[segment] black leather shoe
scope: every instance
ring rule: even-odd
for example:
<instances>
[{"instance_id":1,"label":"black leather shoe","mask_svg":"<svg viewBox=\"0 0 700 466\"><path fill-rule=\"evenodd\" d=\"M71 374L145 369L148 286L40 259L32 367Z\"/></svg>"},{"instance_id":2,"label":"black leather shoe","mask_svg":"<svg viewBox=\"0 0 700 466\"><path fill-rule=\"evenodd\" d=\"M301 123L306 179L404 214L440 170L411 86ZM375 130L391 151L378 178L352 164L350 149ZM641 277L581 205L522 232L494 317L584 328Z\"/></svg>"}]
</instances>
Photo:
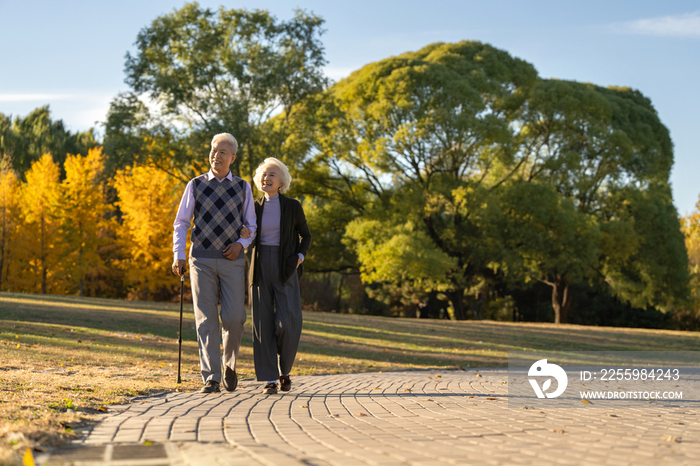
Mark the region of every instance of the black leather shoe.
<instances>
[{"instance_id":1,"label":"black leather shoe","mask_svg":"<svg viewBox=\"0 0 700 466\"><path fill-rule=\"evenodd\" d=\"M226 367L223 381L223 385L226 390L230 392L234 391L237 388L238 380L236 372L228 367Z\"/></svg>"},{"instance_id":2,"label":"black leather shoe","mask_svg":"<svg viewBox=\"0 0 700 466\"><path fill-rule=\"evenodd\" d=\"M273 382L269 382L271 383L266 384L263 391L263 394L277 394L278 391L277 384Z\"/></svg>"},{"instance_id":3,"label":"black leather shoe","mask_svg":"<svg viewBox=\"0 0 700 466\"><path fill-rule=\"evenodd\" d=\"M219 383L213 380L208 380L200 391L200 393L206 393L204 394L214 393L218 393L220 392Z\"/></svg>"},{"instance_id":4,"label":"black leather shoe","mask_svg":"<svg viewBox=\"0 0 700 466\"><path fill-rule=\"evenodd\" d=\"M283 391L290 391L291 387L291 381L289 376L285 376L280 376L280 390Z\"/></svg>"}]
</instances>

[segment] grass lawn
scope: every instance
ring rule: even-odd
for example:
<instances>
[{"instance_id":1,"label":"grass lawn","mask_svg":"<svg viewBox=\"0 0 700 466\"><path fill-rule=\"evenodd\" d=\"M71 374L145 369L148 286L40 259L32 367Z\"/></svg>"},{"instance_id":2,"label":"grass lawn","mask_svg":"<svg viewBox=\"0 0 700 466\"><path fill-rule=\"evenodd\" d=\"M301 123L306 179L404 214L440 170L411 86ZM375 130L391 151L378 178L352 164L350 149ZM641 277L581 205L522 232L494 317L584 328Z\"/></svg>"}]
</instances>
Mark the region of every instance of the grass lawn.
<instances>
[{"instance_id":1,"label":"grass lawn","mask_svg":"<svg viewBox=\"0 0 700 466\"><path fill-rule=\"evenodd\" d=\"M178 303L154 303L45 295L0 293L0 464L16 462L27 447L40 448L61 443L77 436L76 431L106 404L124 403L132 396L176 389L179 307ZM391 318L305 312L302 338L293 375L303 375L432 368L453 369L503 366L507 364L507 352L515 350L579 351L643 351L700 350L700 335L692 332L477 321L463 322ZM199 389L201 385L192 304L184 306L182 391ZM253 377L251 330L248 318L238 368L240 378Z\"/></svg>"}]
</instances>

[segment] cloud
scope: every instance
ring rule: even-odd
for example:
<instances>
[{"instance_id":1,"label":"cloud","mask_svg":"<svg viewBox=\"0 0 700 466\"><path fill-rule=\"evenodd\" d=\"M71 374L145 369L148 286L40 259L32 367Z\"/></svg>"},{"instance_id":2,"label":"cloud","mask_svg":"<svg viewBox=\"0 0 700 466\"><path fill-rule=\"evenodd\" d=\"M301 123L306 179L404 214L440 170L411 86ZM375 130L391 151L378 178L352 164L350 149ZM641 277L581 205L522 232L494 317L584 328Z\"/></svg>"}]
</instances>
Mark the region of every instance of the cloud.
<instances>
[{"instance_id":1,"label":"cloud","mask_svg":"<svg viewBox=\"0 0 700 466\"><path fill-rule=\"evenodd\" d=\"M0 94L0 102L29 102L38 101L61 100L67 100L75 96L68 94Z\"/></svg>"},{"instance_id":2,"label":"cloud","mask_svg":"<svg viewBox=\"0 0 700 466\"><path fill-rule=\"evenodd\" d=\"M651 18L612 24L610 28L617 32L646 35L674 37L693 37L700 38L700 11L682 14Z\"/></svg>"}]
</instances>

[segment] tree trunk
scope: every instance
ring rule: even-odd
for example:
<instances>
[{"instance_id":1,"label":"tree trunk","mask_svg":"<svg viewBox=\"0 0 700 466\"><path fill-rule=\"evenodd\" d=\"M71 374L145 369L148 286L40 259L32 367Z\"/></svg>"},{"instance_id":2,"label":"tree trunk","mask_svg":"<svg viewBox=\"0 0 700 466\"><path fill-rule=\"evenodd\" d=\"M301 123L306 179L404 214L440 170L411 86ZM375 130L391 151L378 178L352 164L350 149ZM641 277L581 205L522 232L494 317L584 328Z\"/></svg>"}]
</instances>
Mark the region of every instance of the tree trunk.
<instances>
[{"instance_id":1,"label":"tree trunk","mask_svg":"<svg viewBox=\"0 0 700 466\"><path fill-rule=\"evenodd\" d=\"M342 294L342 289L344 278L344 276L341 272L340 277L340 279L338 287L338 294L336 306L336 311L341 314Z\"/></svg>"},{"instance_id":2,"label":"tree trunk","mask_svg":"<svg viewBox=\"0 0 700 466\"><path fill-rule=\"evenodd\" d=\"M482 312L484 304L485 299L483 293L478 293L474 302L473 302L471 307L473 320L482 320Z\"/></svg>"},{"instance_id":3,"label":"tree trunk","mask_svg":"<svg viewBox=\"0 0 700 466\"><path fill-rule=\"evenodd\" d=\"M45 231L45 220L42 212L41 219L41 230L40 234L41 246L41 286L42 294L47 294L46 277L47 274L45 260L46 259L44 239Z\"/></svg>"},{"instance_id":4,"label":"tree trunk","mask_svg":"<svg viewBox=\"0 0 700 466\"><path fill-rule=\"evenodd\" d=\"M567 323L568 312L571 302L570 284L561 278L552 282L547 282L552 288L552 304L555 314L555 324Z\"/></svg>"},{"instance_id":5,"label":"tree trunk","mask_svg":"<svg viewBox=\"0 0 700 466\"><path fill-rule=\"evenodd\" d=\"M82 258L83 254L82 247L81 245L79 249L78 264L78 268L80 276L79 283L79 296L83 298L83 284L84 280L82 264ZM82 233L81 235L81 239L82 237Z\"/></svg>"},{"instance_id":6,"label":"tree trunk","mask_svg":"<svg viewBox=\"0 0 700 466\"><path fill-rule=\"evenodd\" d=\"M448 296L452 304L454 311L454 316L456 320L466 320L466 315L464 307L463 296L463 290L458 290L447 293Z\"/></svg>"},{"instance_id":7,"label":"tree trunk","mask_svg":"<svg viewBox=\"0 0 700 466\"><path fill-rule=\"evenodd\" d=\"M0 241L0 290L2 290L2 285L4 265L5 253L6 231L6 207L3 201L2 216L2 237Z\"/></svg>"}]
</instances>

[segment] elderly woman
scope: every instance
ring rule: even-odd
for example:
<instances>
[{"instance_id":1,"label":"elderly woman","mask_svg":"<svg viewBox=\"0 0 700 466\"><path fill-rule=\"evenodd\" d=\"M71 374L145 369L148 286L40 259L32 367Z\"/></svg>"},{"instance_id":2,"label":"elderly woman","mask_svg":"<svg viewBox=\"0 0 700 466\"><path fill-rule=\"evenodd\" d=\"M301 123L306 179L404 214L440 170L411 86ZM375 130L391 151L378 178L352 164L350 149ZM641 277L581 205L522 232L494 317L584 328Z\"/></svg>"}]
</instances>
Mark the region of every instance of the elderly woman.
<instances>
[{"instance_id":1,"label":"elderly woman","mask_svg":"<svg viewBox=\"0 0 700 466\"><path fill-rule=\"evenodd\" d=\"M257 380L266 382L263 394L276 394L278 389L277 380L281 381L279 390L287 391L291 389L290 372L296 355L302 328L302 314L298 279L303 269L302 263L311 243L311 236L301 204L296 200L283 195L289 188L292 179L286 166L276 158L269 157L255 171L254 180L256 186L265 196L255 202L258 230L253 246L250 270L251 301L252 307L254 361Z\"/></svg>"}]
</instances>

